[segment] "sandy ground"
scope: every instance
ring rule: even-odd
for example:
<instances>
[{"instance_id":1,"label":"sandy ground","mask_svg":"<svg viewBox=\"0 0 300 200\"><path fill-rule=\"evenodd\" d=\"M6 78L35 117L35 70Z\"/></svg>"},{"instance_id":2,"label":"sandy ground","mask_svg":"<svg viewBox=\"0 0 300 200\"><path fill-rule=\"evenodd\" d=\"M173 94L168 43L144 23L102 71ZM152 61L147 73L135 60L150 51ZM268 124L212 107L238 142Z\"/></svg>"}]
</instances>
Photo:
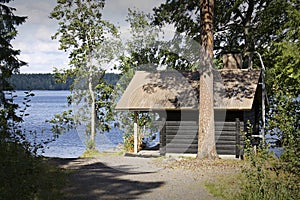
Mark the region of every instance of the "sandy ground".
<instances>
[{"instance_id":1,"label":"sandy ground","mask_svg":"<svg viewBox=\"0 0 300 200\"><path fill-rule=\"evenodd\" d=\"M232 173L232 169L211 167L206 165L192 164L195 166L185 167L181 167L180 159L168 158L139 157L119 155L104 155L99 157L86 159L58 159L54 161L59 167L71 170L73 172L68 175L68 183L66 187L63 191L64 195L64 199L74 199L78 200L85 199L91 200L114 199L142 199L183 200L204 199L206 200L215 199L212 195L207 192L204 186L204 182L218 175L218 173ZM190 162L185 161L183 165Z\"/></svg>"}]
</instances>

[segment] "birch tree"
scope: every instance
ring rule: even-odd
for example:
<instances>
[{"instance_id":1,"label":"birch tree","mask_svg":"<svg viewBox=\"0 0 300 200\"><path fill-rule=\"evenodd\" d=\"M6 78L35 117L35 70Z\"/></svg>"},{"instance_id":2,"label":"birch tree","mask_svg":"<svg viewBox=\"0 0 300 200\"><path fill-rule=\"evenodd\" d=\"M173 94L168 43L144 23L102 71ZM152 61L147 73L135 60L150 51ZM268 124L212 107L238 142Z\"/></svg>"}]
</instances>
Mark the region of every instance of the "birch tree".
<instances>
[{"instance_id":1,"label":"birch tree","mask_svg":"<svg viewBox=\"0 0 300 200\"><path fill-rule=\"evenodd\" d=\"M118 35L117 28L111 23L102 19L102 11L105 4L105 0L58 0L55 8L51 13L51 18L58 20L59 27L53 38L59 40L61 50L69 53L69 68L62 71L56 70L57 74L62 73L61 80L66 79L69 75L76 78L72 87L73 97L73 103L79 104L85 101L90 105L89 109L84 108L80 110L82 115L89 113L89 117L87 117L90 121L87 127L86 132L89 137L87 144L87 149L95 149L96 122L100 122L98 127L101 131L105 131L109 129L107 117L113 117L109 114L110 106L110 94L113 88L104 82L104 75L106 71L102 66L113 58L114 52L117 46L114 42ZM104 109L104 107L108 108L108 111ZM80 118L78 121L82 121Z\"/></svg>"}]
</instances>

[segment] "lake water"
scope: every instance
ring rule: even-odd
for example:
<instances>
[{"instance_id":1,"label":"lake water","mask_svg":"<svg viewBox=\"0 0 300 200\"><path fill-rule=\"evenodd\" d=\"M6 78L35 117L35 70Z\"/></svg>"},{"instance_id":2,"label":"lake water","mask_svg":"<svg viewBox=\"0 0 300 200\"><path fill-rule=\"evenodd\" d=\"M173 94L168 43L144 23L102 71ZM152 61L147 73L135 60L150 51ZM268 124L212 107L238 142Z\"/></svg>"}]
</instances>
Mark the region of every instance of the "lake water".
<instances>
[{"instance_id":1,"label":"lake water","mask_svg":"<svg viewBox=\"0 0 300 200\"><path fill-rule=\"evenodd\" d=\"M31 98L30 106L28 109L29 116L24 117L24 122L22 126L27 132L32 131L36 133L33 135L28 134L29 141L38 141L50 139L52 135L51 130L51 124L44 122L50 119L56 114L60 113L65 110L68 110L72 108L67 106L67 96L71 93L68 91L32 91L36 95ZM42 154L43 156L52 157L71 158L75 158L79 156L83 153L85 149L85 145L86 137L82 126L61 135L53 142L49 143ZM110 150L114 148L119 144L123 142L123 136L122 131L117 128L113 128L111 131L97 134L96 139L96 148L100 151ZM16 94L18 96L14 101L22 106L22 100L25 96L24 91L17 91Z\"/></svg>"}]
</instances>

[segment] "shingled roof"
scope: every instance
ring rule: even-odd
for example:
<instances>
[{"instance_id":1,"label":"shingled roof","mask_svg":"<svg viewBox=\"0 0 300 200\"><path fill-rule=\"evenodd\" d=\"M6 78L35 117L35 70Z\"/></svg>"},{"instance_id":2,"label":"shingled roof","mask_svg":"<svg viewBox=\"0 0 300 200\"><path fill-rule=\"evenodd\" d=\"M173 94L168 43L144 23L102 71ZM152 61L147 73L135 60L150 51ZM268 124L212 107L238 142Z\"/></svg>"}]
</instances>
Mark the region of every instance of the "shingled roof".
<instances>
[{"instance_id":1,"label":"shingled roof","mask_svg":"<svg viewBox=\"0 0 300 200\"><path fill-rule=\"evenodd\" d=\"M181 110L198 109L199 97L199 72L195 71L177 71L159 71L153 72L137 71L116 106L116 110L144 111L159 110ZM214 71L214 109L240 110L250 110L252 106L259 81L261 70L224 69Z\"/></svg>"}]
</instances>

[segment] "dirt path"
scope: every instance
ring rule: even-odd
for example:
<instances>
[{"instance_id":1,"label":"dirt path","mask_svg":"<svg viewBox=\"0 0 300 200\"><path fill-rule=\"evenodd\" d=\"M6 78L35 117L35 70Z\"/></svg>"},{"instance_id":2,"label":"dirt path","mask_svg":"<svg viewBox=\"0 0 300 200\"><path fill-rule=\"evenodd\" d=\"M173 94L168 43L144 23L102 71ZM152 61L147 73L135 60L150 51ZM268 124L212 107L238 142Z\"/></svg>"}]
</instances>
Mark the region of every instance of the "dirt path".
<instances>
[{"instance_id":1,"label":"dirt path","mask_svg":"<svg viewBox=\"0 0 300 200\"><path fill-rule=\"evenodd\" d=\"M114 199L164 199L162 200L175 199L182 200L187 199L191 200L195 199L199 200L203 199L207 200L216 199L204 189L204 182L216 174L216 170L208 167L203 167L203 169L185 169L181 167L176 167L177 163L173 159L133 157L127 156L114 156L104 156L88 159L60 159L55 161L60 167L72 170L68 178L69 183L63 191L65 195L64 199L74 199L78 200L85 199L91 200ZM224 171L219 172L224 174Z\"/></svg>"}]
</instances>

